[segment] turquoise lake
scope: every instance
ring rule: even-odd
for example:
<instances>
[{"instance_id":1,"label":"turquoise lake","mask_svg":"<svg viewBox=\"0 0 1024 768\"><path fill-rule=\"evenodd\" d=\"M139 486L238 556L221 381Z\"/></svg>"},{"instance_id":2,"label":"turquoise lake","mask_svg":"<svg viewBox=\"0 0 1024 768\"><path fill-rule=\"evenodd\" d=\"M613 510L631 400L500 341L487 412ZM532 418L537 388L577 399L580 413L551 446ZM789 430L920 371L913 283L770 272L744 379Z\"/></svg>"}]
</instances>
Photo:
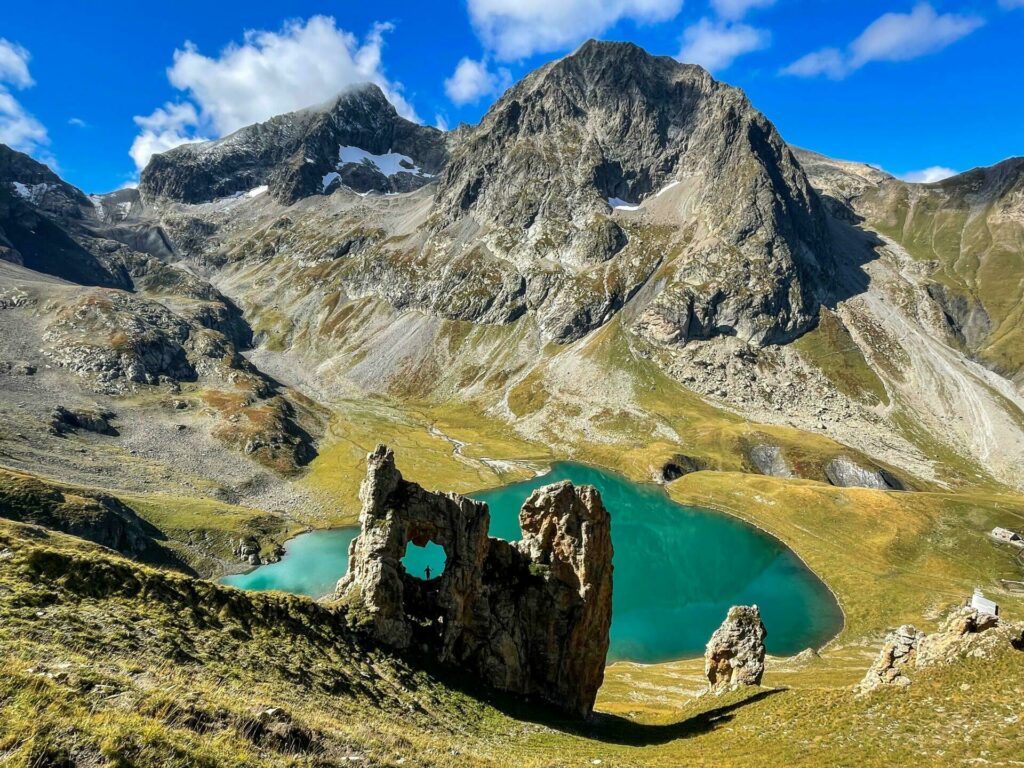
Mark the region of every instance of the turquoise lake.
<instances>
[{"instance_id":1,"label":"turquoise lake","mask_svg":"<svg viewBox=\"0 0 1024 768\"><path fill-rule=\"evenodd\" d=\"M721 514L675 504L659 486L633 483L623 478L589 466L559 462L546 474L525 482L470 495L491 507L491 535L513 541L521 537L518 522L519 508L533 489L562 480L597 486L611 515L614 553L613 612L609 661L657 662L701 655L705 644L733 604L758 604L768 632L766 643L769 654L786 655L822 645L842 628L842 614L831 592L789 549L773 538L740 521ZM348 545L358 532L356 528L309 532L287 542L287 555L278 563L260 567L247 574L224 577L222 583L253 590L279 590L319 597L329 594L346 569ZM443 552L438 548L411 547L403 562L408 572L421 577L428 565L435 576L443 571Z\"/></svg>"}]
</instances>

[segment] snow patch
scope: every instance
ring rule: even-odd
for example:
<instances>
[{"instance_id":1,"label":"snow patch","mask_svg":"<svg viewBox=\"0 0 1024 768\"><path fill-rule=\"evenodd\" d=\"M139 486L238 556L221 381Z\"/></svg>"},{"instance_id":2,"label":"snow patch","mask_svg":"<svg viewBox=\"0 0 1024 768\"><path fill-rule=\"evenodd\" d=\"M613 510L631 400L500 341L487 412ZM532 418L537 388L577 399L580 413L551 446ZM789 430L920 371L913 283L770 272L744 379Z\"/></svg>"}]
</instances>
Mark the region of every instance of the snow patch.
<instances>
[{"instance_id":1,"label":"snow patch","mask_svg":"<svg viewBox=\"0 0 1024 768\"><path fill-rule=\"evenodd\" d=\"M17 181L10 182L14 192L20 197L33 203L38 203L46 192L48 192L54 185L43 183L28 185Z\"/></svg>"},{"instance_id":2,"label":"snow patch","mask_svg":"<svg viewBox=\"0 0 1024 768\"><path fill-rule=\"evenodd\" d=\"M616 210L635 211L640 208L640 204L633 204L619 198L608 198L607 202L610 207Z\"/></svg>"},{"instance_id":3,"label":"snow patch","mask_svg":"<svg viewBox=\"0 0 1024 768\"><path fill-rule=\"evenodd\" d=\"M410 157L399 153L390 152L381 155L377 155L357 147L349 146L339 146L339 158L340 164L354 163L372 165L384 175L390 177L400 173L410 173L421 176L433 176L422 171Z\"/></svg>"},{"instance_id":4,"label":"snow patch","mask_svg":"<svg viewBox=\"0 0 1024 768\"><path fill-rule=\"evenodd\" d=\"M262 185L248 191L245 195L249 198L254 198L263 194L268 191L268 185Z\"/></svg>"}]
</instances>

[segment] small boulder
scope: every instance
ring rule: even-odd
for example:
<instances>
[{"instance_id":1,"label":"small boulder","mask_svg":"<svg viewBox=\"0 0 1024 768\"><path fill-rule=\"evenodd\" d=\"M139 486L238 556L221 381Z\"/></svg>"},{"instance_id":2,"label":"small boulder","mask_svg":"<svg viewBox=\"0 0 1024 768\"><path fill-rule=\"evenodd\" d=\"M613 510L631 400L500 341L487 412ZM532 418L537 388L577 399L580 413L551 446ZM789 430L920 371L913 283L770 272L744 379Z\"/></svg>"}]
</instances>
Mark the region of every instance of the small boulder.
<instances>
[{"instance_id":1,"label":"small boulder","mask_svg":"<svg viewBox=\"0 0 1024 768\"><path fill-rule=\"evenodd\" d=\"M779 446L760 444L751 448L749 455L752 464L764 475L782 478L792 478L794 475Z\"/></svg>"},{"instance_id":2,"label":"small boulder","mask_svg":"<svg viewBox=\"0 0 1024 768\"><path fill-rule=\"evenodd\" d=\"M766 654L764 642L767 634L757 605L749 606L734 606L730 609L724 622L714 633L706 646L705 659L705 673L712 689L718 691L726 690L742 685L760 685L764 671Z\"/></svg>"}]
</instances>

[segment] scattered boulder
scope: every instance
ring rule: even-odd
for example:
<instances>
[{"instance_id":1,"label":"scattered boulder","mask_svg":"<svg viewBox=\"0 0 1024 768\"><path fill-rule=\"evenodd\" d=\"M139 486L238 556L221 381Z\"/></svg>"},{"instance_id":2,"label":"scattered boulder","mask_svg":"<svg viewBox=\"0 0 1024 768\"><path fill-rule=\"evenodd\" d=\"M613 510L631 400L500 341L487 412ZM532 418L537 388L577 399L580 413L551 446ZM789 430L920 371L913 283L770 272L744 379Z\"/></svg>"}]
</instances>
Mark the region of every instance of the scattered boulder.
<instances>
[{"instance_id":1,"label":"scattered boulder","mask_svg":"<svg viewBox=\"0 0 1024 768\"><path fill-rule=\"evenodd\" d=\"M50 433L57 435L63 435L80 429L99 434L111 436L116 436L120 433L108 421L116 416L113 412L102 410L92 410L86 409L72 410L59 405L51 412Z\"/></svg>"},{"instance_id":2,"label":"scattered boulder","mask_svg":"<svg viewBox=\"0 0 1024 768\"><path fill-rule=\"evenodd\" d=\"M760 685L764 670L766 652L764 642L767 634L757 605L749 606L734 606L730 609L724 622L714 633L707 644L705 654L705 673L713 690L720 691L743 685Z\"/></svg>"},{"instance_id":3,"label":"scattered boulder","mask_svg":"<svg viewBox=\"0 0 1024 768\"><path fill-rule=\"evenodd\" d=\"M257 746L272 749L278 752L292 754L318 752L322 750L320 735L298 722L286 711L278 707L271 707L239 723L238 728L243 736Z\"/></svg>"},{"instance_id":4,"label":"scattered boulder","mask_svg":"<svg viewBox=\"0 0 1024 768\"><path fill-rule=\"evenodd\" d=\"M905 490L906 488L900 480L884 469L870 469L863 467L846 457L840 456L831 460L825 467L825 475L830 483L838 487L858 487L882 490Z\"/></svg>"},{"instance_id":5,"label":"scattered boulder","mask_svg":"<svg viewBox=\"0 0 1024 768\"><path fill-rule=\"evenodd\" d=\"M37 371L36 366L24 361L0 361L0 373L4 373L19 376L33 376Z\"/></svg>"},{"instance_id":6,"label":"scattered boulder","mask_svg":"<svg viewBox=\"0 0 1024 768\"><path fill-rule=\"evenodd\" d=\"M349 547L349 570L336 590L354 624L380 641L400 649L415 648L445 664L460 667L496 689L535 696L579 717L589 716L603 677L611 624L612 552L609 517L595 488L563 482L535 490L519 512L523 539L514 543L488 537L489 515L487 505L456 494L430 492L402 478L391 450L380 444L367 458L367 475L361 487L361 532ZM400 562L410 542L423 547L431 540L445 549L446 566L442 574L426 583L408 574Z\"/></svg>"},{"instance_id":7,"label":"scattered boulder","mask_svg":"<svg viewBox=\"0 0 1024 768\"><path fill-rule=\"evenodd\" d=\"M749 454L751 462L758 471L764 475L782 478L792 478L794 475L780 448L773 445L761 444L753 447Z\"/></svg>"}]
</instances>

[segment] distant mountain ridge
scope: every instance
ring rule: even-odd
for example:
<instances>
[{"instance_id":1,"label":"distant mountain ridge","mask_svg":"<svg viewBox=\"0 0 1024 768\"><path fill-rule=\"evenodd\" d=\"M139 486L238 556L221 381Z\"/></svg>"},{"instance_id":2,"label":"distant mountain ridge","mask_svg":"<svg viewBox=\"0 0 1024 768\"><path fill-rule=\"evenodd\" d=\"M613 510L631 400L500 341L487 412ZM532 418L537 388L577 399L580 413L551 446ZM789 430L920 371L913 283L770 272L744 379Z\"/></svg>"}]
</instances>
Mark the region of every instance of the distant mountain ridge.
<instances>
[{"instance_id":1,"label":"distant mountain ridge","mask_svg":"<svg viewBox=\"0 0 1024 768\"><path fill-rule=\"evenodd\" d=\"M426 183L446 160L446 143L441 130L419 125L400 117L378 86L369 83L346 90L331 102L284 115L241 129L217 141L183 145L153 157L142 173L139 188L144 198L152 200L164 198L185 203L206 202L267 186L270 194L285 205L326 190L325 178L335 173L343 183L360 192L372 190L383 192L410 191ZM395 152L411 158L422 170L403 168L389 175L362 162L346 162L339 154L339 148L352 146L379 155Z\"/></svg>"}]
</instances>

